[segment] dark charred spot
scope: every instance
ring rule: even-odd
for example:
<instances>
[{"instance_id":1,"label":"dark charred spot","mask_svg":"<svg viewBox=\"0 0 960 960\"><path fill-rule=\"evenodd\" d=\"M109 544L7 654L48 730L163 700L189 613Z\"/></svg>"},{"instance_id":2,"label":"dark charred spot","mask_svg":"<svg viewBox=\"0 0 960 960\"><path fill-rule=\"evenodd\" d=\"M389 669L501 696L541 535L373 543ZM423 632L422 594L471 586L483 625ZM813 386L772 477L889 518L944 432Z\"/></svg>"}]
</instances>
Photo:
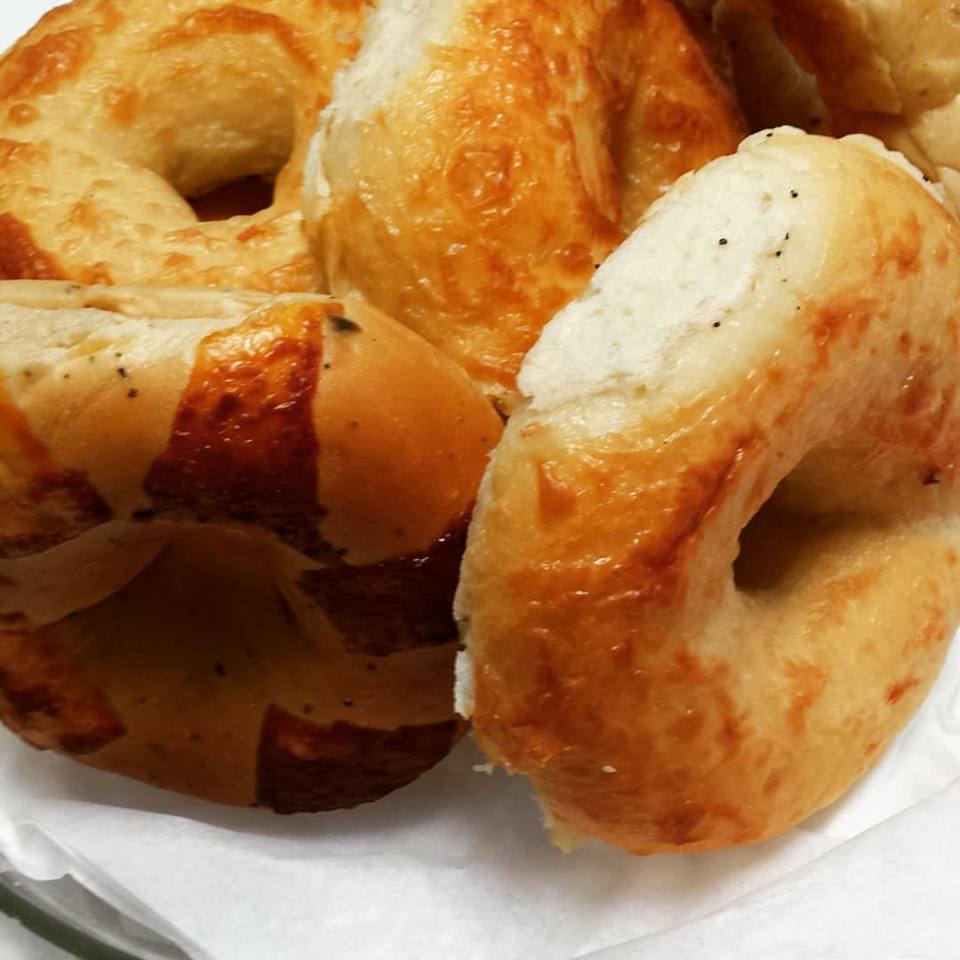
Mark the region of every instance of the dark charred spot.
<instances>
[{"instance_id":1,"label":"dark charred spot","mask_svg":"<svg viewBox=\"0 0 960 960\"><path fill-rule=\"evenodd\" d=\"M243 402L241 397L232 393L226 393L220 397L214 409L214 418L225 421L236 415L238 411L242 408Z\"/></svg>"}]
</instances>

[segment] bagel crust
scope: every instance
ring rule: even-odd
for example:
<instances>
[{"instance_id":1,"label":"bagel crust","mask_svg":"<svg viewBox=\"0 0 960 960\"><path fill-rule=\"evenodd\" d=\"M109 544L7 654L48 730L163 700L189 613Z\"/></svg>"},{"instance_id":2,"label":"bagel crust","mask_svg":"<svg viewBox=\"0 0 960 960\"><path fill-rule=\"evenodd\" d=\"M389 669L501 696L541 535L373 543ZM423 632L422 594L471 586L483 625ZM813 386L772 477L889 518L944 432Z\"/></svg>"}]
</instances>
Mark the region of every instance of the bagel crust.
<instances>
[{"instance_id":1,"label":"bagel crust","mask_svg":"<svg viewBox=\"0 0 960 960\"><path fill-rule=\"evenodd\" d=\"M451 611L466 523L487 455L501 431L498 415L454 362L368 306L314 296L87 287L30 281L0 284L0 445L4 466L0 492L0 719L33 745L78 757L88 764L219 802L266 806L283 813L332 809L372 800L409 782L443 757L462 732L450 696L456 630Z\"/></svg>"},{"instance_id":2,"label":"bagel crust","mask_svg":"<svg viewBox=\"0 0 960 960\"><path fill-rule=\"evenodd\" d=\"M773 24L802 67L815 77L821 94L832 116L832 127L839 133L861 132L875 135L919 165L930 178L942 182L954 211L960 209L960 149L955 132L960 121L960 18L951 0L725 0L720 5L740 8L740 15ZM781 114L777 122L788 122L792 118Z\"/></svg>"},{"instance_id":3,"label":"bagel crust","mask_svg":"<svg viewBox=\"0 0 960 960\"><path fill-rule=\"evenodd\" d=\"M76 0L49 13L0 60L0 279L59 279L90 283L236 287L278 292L318 289L319 278L304 235L300 205L303 162L318 110L328 102L333 71L355 52L369 0L342 0L328 4L290 0L109 0ZM240 178L276 180L265 210L203 223L185 198L199 197Z\"/></svg>"},{"instance_id":4,"label":"bagel crust","mask_svg":"<svg viewBox=\"0 0 960 960\"><path fill-rule=\"evenodd\" d=\"M477 381L509 403L520 362L549 318L584 288L597 267L639 219L646 207L683 173L735 148L744 131L735 105L709 59L670 0L605 0L580 4L559 0L500 3L489 0L384 0L371 17L361 55L337 78L333 102L322 116L307 170L305 210L330 289L340 294L353 290L460 361Z\"/></svg>"},{"instance_id":5,"label":"bagel crust","mask_svg":"<svg viewBox=\"0 0 960 960\"><path fill-rule=\"evenodd\" d=\"M960 229L912 168L867 137L835 141L783 129L749 139L736 156L718 160L676 186L598 273L588 294L556 317L526 361L519 382L528 400L511 420L485 479L468 545L457 604L468 650L459 664L459 709L472 718L478 742L494 761L532 778L559 839L592 835L637 853L704 850L771 838L837 798L878 759L930 688L960 613L959 367Z\"/></svg>"}]
</instances>

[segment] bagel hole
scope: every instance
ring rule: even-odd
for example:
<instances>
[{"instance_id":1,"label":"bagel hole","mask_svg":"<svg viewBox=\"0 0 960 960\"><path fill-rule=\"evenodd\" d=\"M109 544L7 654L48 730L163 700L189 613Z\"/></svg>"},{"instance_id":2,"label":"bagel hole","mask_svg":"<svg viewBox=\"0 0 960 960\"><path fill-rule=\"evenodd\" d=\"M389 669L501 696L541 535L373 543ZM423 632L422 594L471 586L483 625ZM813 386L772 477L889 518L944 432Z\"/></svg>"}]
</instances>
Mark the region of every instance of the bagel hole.
<instances>
[{"instance_id":1,"label":"bagel hole","mask_svg":"<svg viewBox=\"0 0 960 960\"><path fill-rule=\"evenodd\" d=\"M738 590L749 593L773 590L782 585L788 576L794 551L788 546L795 539L790 528L795 525L784 511L776 505L776 491L751 519L741 532L739 541L740 549L733 566L734 582Z\"/></svg>"},{"instance_id":2,"label":"bagel hole","mask_svg":"<svg viewBox=\"0 0 960 960\"><path fill-rule=\"evenodd\" d=\"M740 533L740 552L734 562L734 584L745 593L763 593L796 586L822 563L824 556L842 549L863 550L861 544L889 529L891 524L904 523L919 491L937 492L938 484L927 459L910 446L886 443L858 428L810 450L779 483L771 495Z\"/></svg>"},{"instance_id":3,"label":"bagel hole","mask_svg":"<svg viewBox=\"0 0 960 960\"><path fill-rule=\"evenodd\" d=\"M817 558L843 521L843 516L812 514L790 509L782 495L786 477L741 532L739 540L740 548L733 565L734 583L739 591L749 594L764 594L782 589L802 578L810 565L815 565Z\"/></svg>"},{"instance_id":4,"label":"bagel hole","mask_svg":"<svg viewBox=\"0 0 960 960\"><path fill-rule=\"evenodd\" d=\"M239 178L214 188L184 198L191 207L200 222L224 221L239 216L251 216L270 207L274 201L274 178L260 175L253 175Z\"/></svg>"}]
</instances>

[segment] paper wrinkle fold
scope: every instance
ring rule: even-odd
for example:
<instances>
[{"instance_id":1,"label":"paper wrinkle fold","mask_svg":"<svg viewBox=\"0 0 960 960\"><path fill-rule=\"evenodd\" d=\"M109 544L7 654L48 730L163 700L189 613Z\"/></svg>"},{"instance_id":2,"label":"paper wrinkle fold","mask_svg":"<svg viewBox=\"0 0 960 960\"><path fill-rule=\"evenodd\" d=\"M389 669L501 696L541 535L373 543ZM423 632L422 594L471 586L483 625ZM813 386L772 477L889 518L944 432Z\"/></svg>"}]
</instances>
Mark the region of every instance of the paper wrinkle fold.
<instances>
[{"instance_id":1,"label":"paper wrinkle fold","mask_svg":"<svg viewBox=\"0 0 960 960\"><path fill-rule=\"evenodd\" d=\"M469 742L418 782L379 803L328 815L281 818L262 811L220 808L81 767L55 755L39 753L0 733L0 856L26 876L45 880L69 872L97 895L202 960L315 960L322 943L323 955L378 960L475 960L572 960L695 955L705 925L722 924L731 950L747 936L771 897L780 897L774 922L788 945L796 937L798 958L810 956L824 934L810 917L831 907L848 875L867 879L901 897L904 924L934 865L936 835L957 846L944 853L960 861L960 803L941 800L960 797L960 647L954 648L928 701L888 755L847 797L790 833L767 844L697 855L635 858L595 843L567 856L547 844L529 785L523 778L474 772L482 758ZM938 921L944 936L960 934L960 921L953 910Z\"/></svg>"}]
</instances>

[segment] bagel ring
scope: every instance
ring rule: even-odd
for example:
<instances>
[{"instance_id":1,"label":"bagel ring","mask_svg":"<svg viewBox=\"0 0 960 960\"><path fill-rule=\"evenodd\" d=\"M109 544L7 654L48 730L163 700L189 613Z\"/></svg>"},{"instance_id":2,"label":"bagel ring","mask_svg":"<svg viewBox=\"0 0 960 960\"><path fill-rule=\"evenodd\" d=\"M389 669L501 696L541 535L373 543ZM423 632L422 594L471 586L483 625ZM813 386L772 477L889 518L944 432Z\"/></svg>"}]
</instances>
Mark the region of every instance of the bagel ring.
<instances>
[{"instance_id":1,"label":"bagel ring","mask_svg":"<svg viewBox=\"0 0 960 960\"><path fill-rule=\"evenodd\" d=\"M468 512L501 420L454 362L368 306L312 296L79 286L32 281L0 283L0 452L0 718L27 741L102 768L217 801L289 812L323 810L372 800L409 781L444 756L460 733L451 693L456 632L451 610Z\"/></svg>"},{"instance_id":2,"label":"bagel ring","mask_svg":"<svg viewBox=\"0 0 960 960\"><path fill-rule=\"evenodd\" d=\"M317 289L319 278L304 235L301 211L302 166L318 110L328 101L333 70L356 50L368 0L349 0L321 6L290 0L111 0L76 0L49 13L0 60L0 279L60 279L86 283L234 287L279 292ZM242 178L275 178L271 201L253 214L202 223L187 201Z\"/></svg>"},{"instance_id":3,"label":"bagel ring","mask_svg":"<svg viewBox=\"0 0 960 960\"><path fill-rule=\"evenodd\" d=\"M955 5L945 0L722 0L719 6L732 8L734 21L772 24L799 65L801 73L814 76L834 132L843 133L861 132L875 135L910 158L929 178L943 183L954 210L960 209L960 144L955 133L960 121L960 24ZM748 69L743 87L764 83L783 107L788 103L757 71ZM776 119L786 123L795 112L789 108ZM744 28L762 32L762 26Z\"/></svg>"},{"instance_id":4,"label":"bagel ring","mask_svg":"<svg viewBox=\"0 0 960 960\"><path fill-rule=\"evenodd\" d=\"M826 139L786 129L749 138L735 156L716 161L677 184L598 273L588 294L556 317L526 360L519 380L527 402L510 420L482 487L465 557L457 604L468 651L459 665L459 705L491 759L532 778L559 837L595 836L637 853L702 850L768 839L834 800L873 764L921 701L935 677L960 613L960 367L960 228L912 167L870 138Z\"/></svg>"},{"instance_id":5,"label":"bagel ring","mask_svg":"<svg viewBox=\"0 0 960 960\"><path fill-rule=\"evenodd\" d=\"M460 361L478 382L509 404L520 362L548 319L586 286L594 271L657 196L681 174L735 148L744 133L738 111L707 56L670 0L617 0L604 4L549 0L498 3L491 0L432 0L413 6L398 0L382 0L368 21L366 38L358 57L335 80L333 101L322 115L306 173L306 215L329 288L341 296L353 290Z\"/></svg>"}]
</instances>

